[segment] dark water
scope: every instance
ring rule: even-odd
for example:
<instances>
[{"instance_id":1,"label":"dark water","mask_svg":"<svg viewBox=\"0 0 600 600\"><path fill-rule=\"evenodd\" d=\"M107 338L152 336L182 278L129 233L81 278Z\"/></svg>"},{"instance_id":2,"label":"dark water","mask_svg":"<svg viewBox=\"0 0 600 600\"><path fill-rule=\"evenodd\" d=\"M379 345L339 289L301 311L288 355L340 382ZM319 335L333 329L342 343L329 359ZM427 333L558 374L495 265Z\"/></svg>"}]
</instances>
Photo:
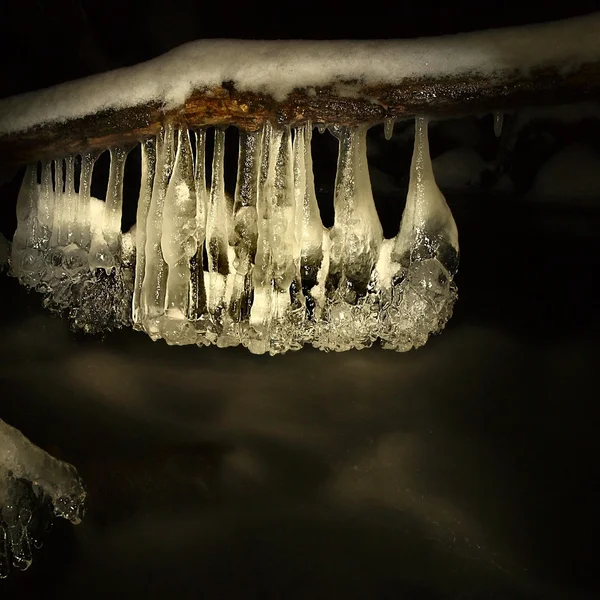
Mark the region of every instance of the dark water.
<instances>
[{"instance_id":1,"label":"dark water","mask_svg":"<svg viewBox=\"0 0 600 600\"><path fill-rule=\"evenodd\" d=\"M421 350L402 355L376 349L332 355L308 350L275 358L253 356L243 349L172 348L129 330L100 339L70 335L66 323L44 313L37 298L3 275L0 280L3 309L0 316L0 416L50 452L75 464L90 487L89 513L81 526L60 525L51 533L30 570L0 584L0 598L396 598L594 598L600 591L596 576L598 446L597 425L599 334L600 210L538 207L474 199L453 205L461 236L460 299L448 329Z\"/></svg>"}]
</instances>

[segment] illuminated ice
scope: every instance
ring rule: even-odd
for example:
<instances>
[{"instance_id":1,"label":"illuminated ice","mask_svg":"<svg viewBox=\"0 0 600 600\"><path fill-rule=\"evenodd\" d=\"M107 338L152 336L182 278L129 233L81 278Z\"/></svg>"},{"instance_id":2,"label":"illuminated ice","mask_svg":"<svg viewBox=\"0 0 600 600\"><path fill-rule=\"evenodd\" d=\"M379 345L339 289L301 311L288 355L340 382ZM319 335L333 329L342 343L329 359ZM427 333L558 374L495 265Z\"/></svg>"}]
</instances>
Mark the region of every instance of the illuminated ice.
<instances>
[{"instance_id":1,"label":"illuminated ice","mask_svg":"<svg viewBox=\"0 0 600 600\"><path fill-rule=\"evenodd\" d=\"M79 523L84 511L86 496L85 488L74 467L53 457L34 445L17 430L0 420L0 578L8 576L11 566L21 570L27 569L32 561L32 550L41 546L45 525L55 517L65 518L74 523Z\"/></svg>"},{"instance_id":2,"label":"illuminated ice","mask_svg":"<svg viewBox=\"0 0 600 600\"><path fill-rule=\"evenodd\" d=\"M67 311L75 327L91 333L131 324L154 340L163 339L168 343L228 346L243 345L254 353L279 354L310 344L327 352L366 348L379 339L386 348L403 351L423 345L431 334L441 331L451 313L457 290L452 280L458 266L458 236L452 215L435 181L429 154L426 118L416 119L415 141L408 194L398 236L385 240L372 194L367 157L367 126L328 126L340 144L334 194L334 225L328 230L323 225L315 191L311 149L312 123L293 128L268 122L256 130L240 132L236 191L232 199L225 191L225 129L215 128L210 186L206 176L206 129L190 132L185 125L167 121L155 137L141 143L142 171L136 226L126 233L120 232L126 150L112 147L106 202L90 196L91 181L96 155L70 156L27 167L18 201L18 224L13 243L11 272L26 285L45 293L45 305L56 311ZM390 119L385 125L388 138L393 124Z\"/></svg>"},{"instance_id":3,"label":"illuminated ice","mask_svg":"<svg viewBox=\"0 0 600 600\"><path fill-rule=\"evenodd\" d=\"M334 200L335 222L329 233L329 266L325 284L326 298L322 318L313 343L319 349L341 351L355 348L359 349L370 346L377 337L377 312L370 284L373 271L378 259L383 233L373 199L368 169L366 149L366 125L355 128L340 128L335 130L339 143L339 151Z\"/></svg>"},{"instance_id":4,"label":"illuminated ice","mask_svg":"<svg viewBox=\"0 0 600 600\"><path fill-rule=\"evenodd\" d=\"M53 312L68 315L74 328L96 333L128 325L130 320L133 279L132 266L124 263L121 256L120 207L122 200L122 165L111 166L108 203L90 196L91 177L95 155L89 154L42 162L40 168L35 164L27 167L17 203L17 229L14 236L9 270L23 284L44 294L43 304ZM110 258L111 267L104 261L105 269L93 269L99 255ZM79 189L75 190L75 171L76 165L80 173ZM119 151L112 151L117 161L125 161ZM112 214L107 216L106 206Z\"/></svg>"},{"instance_id":5,"label":"illuminated ice","mask_svg":"<svg viewBox=\"0 0 600 600\"><path fill-rule=\"evenodd\" d=\"M389 263L380 282L383 302L380 317L381 324L380 337L385 348L403 351L422 346L431 334L442 330L451 314L456 297L456 289L452 279L458 267L458 232L450 210L435 181L429 151L426 119L419 116L416 120L414 149L412 159L408 194L399 232L390 248Z\"/></svg>"}]
</instances>

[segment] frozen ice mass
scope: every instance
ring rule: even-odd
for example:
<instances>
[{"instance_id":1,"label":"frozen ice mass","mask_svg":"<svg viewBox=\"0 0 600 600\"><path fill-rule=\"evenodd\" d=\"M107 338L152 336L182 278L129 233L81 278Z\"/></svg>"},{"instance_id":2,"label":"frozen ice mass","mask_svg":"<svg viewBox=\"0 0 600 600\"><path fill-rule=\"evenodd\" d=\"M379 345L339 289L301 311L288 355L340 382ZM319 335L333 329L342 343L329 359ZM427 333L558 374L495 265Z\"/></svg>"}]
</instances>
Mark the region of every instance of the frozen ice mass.
<instances>
[{"instance_id":1,"label":"frozen ice mass","mask_svg":"<svg viewBox=\"0 0 600 600\"><path fill-rule=\"evenodd\" d=\"M0 420L0 578L7 577L12 567L22 570L28 569L32 561L32 549L41 547L43 533L52 520L58 516L78 524L85 510L86 491L74 467L51 456L31 443L22 433Z\"/></svg>"},{"instance_id":2,"label":"frozen ice mass","mask_svg":"<svg viewBox=\"0 0 600 600\"><path fill-rule=\"evenodd\" d=\"M366 152L367 125L329 127L339 146L334 195L335 220L331 229L323 226L316 197L311 153L312 123L292 128L267 122L257 131L240 131L236 188L233 199L225 191L225 128L189 130L185 125L167 121L157 136L141 142L142 168L136 225L128 232L121 232L124 168L129 150L110 147L110 169L105 200L90 196L91 180L98 154L88 153L28 165L17 202L17 226L12 245L11 272L21 283L44 294L44 304L54 312L67 313L74 327L93 334L129 325L167 343L227 346L243 345L253 353L274 355L310 345L328 352L367 348L379 339L383 347L403 352L423 345L431 334L441 331L450 316L457 295L453 278L458 266L458 236L453 217L435 181L429 154L426 117L417 117L408 195L398 234L385 240L372 195ZM208 134L214 137L212 157L206 151ZM212 160L209 182L205 161Z\"/></svg>"}]
</instances>

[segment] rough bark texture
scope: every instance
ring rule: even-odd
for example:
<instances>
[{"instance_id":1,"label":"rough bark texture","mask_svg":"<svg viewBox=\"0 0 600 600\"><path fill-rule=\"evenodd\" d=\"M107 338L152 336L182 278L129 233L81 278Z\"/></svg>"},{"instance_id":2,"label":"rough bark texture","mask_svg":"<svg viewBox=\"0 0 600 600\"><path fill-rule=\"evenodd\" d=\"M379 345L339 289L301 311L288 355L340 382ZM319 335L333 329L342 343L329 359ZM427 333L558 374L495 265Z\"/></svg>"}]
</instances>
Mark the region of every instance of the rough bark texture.
<instances>
[{"instance_id":1,"label":"rough bark texture","mask_svg":"<svg viewBox=\"0 0 600 600\"><path fill-rule=\"evenodd\" d=\"M527 77L515 72L501 72L492 77L466 75L405 80L398 86L364 86L352 81L328 87L295 90L283 103L264 95L237 91L232 83L226 82L218 89L196 91L181 109L167 113L158 105L143 105L119 111L109 111L62 123L36 127L22 133L0 136L0 163L19 164L51 156L55 157L94 148L105 148L115 145L134 143L157 132L163 122L170 118L186 123L191 127L234 125L248 130L257 129L267 118L279 123L296 124L310 119L315 123L355 124L360 122L374 124L388 118L411 118L420 113L434 117L478 113L521 106L561 103L600 98L600 63L595 62L567 72L559 67L534 70Z\"/></svg>"}]
</instances>

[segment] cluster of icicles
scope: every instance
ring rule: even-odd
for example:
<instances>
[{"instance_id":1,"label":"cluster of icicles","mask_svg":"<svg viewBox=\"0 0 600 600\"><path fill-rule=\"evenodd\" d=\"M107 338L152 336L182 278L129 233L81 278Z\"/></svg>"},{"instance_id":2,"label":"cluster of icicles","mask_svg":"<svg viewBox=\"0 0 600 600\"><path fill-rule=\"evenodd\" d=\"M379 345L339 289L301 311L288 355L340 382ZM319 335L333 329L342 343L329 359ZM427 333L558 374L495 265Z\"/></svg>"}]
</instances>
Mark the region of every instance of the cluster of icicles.
<instances>
[{"instance_id":1,"label":"cluster of icicles","mask_svg":"<svg viewBox=\"0 0 600 600\"><path fill-rule=\"evenodd\" d=\"M314 188L311 149L312 126L277 127L267 122L259 131L240 132L237 184L233 200L224 192L224 129L215 128L211 183L207 185L205 169L206 132L166 123L157 137L142 142L142 177L135 233L120 234L125 151L117 147L110 150L111 162L106 202L89 197L95 154L83 154L79 190L74 190L73 157L42 164L40 184L37 164L28 168L18 201L18 225L13 244L12 271L25 284L45 292L50 305L69 309L75 323L89 332L133 322L133 327L167 343L230 346L242 344L254 353L281 353L310 344L327 352L366 348L379 339L385 348L403 351L423 345L430 334L442 329L451 314L457 291L452 280L458 265L458 236L453 217L434 179L429 153L426 118L417 118L408 196L398 235L385 240L373 200L366 157L366 126L329 128L340 141L334 199L335 222L329 230L323 226Z\"/></svg>"}]
</instances>

